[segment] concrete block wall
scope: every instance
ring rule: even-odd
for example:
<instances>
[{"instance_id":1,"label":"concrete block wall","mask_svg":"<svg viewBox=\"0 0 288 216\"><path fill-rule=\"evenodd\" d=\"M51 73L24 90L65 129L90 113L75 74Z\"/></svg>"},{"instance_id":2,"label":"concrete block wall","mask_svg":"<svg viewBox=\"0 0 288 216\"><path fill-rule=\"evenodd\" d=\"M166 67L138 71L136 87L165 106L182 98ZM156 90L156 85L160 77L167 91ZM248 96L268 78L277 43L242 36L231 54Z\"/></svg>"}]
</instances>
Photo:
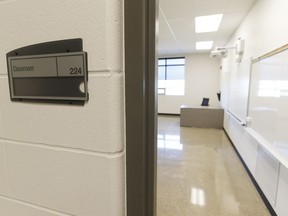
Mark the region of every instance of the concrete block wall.
<instances>
[{"instance_id":1,"label":"concrete block wall","mask_svg":"<svg viewBox=\"0 0 288 216\"><path fill-rule=\"evenodd\" d=\"M125 215L125 153L124 120L123 47L123 0L31 0L0 0L0 123L0 216L11 216L118 216ZM10 102L6 61L6 53L17 48L37 43L70 38L83 38L84 51L88 52L89 88L90 101L83 106L76 106L21 102Z\"/></svg>"}]
</instances>

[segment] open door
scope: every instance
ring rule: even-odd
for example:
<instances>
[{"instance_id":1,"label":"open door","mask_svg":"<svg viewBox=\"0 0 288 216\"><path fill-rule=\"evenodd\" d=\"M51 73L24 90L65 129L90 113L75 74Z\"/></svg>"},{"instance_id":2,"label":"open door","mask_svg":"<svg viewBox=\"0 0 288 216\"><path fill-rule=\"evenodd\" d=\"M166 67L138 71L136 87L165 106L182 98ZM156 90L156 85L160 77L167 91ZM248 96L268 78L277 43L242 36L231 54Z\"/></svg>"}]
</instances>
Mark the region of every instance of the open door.
<instances>
[{"instance_id":1,"label":"open door","mask_svg":"<svg viewBox=\"0 0 288 216\"><path fill-rule=\"evenodd\" d=\"M125 0L125 75L126 127L127 161L126 159L127 181L127 216L156 216L156 185L157 139L157 113L156 115L157 106L156 65L157 54L156 53L156 22L158 19L158 0Z\"/></svg>"}]
</instances>

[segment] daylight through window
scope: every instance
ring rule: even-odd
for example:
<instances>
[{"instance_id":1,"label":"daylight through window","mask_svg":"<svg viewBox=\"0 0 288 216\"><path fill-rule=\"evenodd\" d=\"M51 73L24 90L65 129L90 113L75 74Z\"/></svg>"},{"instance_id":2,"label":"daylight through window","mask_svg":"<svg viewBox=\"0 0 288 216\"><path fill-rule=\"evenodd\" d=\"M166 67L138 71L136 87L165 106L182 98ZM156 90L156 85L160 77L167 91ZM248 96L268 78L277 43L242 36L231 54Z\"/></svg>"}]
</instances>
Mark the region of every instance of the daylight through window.
<instances>
[{"instance_id":1,"label":"daylight through window","mask_svg":"<svg viewBox=\"0 0 288 216\"><path fill-rule=\"evenodd\" d=\"M183 57L179 58L160 58L158 61L158 94L163 95L184 95L185 89L185 59L186 58Z\"/></svg>"}]
</instances>

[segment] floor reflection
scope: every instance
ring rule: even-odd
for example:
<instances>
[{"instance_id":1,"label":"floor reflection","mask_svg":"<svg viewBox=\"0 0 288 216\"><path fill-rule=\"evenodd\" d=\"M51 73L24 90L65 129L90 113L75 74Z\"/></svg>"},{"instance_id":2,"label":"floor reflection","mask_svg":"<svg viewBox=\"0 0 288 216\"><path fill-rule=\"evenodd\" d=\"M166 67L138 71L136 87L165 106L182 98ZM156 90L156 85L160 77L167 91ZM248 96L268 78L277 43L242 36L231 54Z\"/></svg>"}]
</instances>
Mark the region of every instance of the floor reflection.
<instances>
[{"instance_id":1,"label":"floor reflection","mask_svg":"<svg viewBox=\"0 0 288 216\"><path fill-rule=\"evenodd\" d=\"M203 189L196 188L192 188L191 191L191 203L195 205L204 206L206 201L205 200L205 193Z\"/></svg>"},{"instance_id":2,"label":"floor reflection","mask_svg":"<svg viewBox=\"0 0 288 216\"><path fill-rule=\"evenodd\" d=\"M158 163L157 216L189 216L193 215L202 216L220 216L257 215L265 216L269 214L258 193L251 182L247 174L235 153L228 139L222 130L212 129L188 128L179 126L179 117L170 117L160 116L158 127Z\"/></svg>"},{"instance_id":3,"label":"floor reflection","mask_svg":"<svg viewBox=\"0 0 288 216\"><path fill-rule=\"evenodd\" d=\"M174 150L178 150L182 151L183 149L183 144L180 143L180 136L178 135L160 134L158 134L158 149Z\"/></svg>"}]
</instances>

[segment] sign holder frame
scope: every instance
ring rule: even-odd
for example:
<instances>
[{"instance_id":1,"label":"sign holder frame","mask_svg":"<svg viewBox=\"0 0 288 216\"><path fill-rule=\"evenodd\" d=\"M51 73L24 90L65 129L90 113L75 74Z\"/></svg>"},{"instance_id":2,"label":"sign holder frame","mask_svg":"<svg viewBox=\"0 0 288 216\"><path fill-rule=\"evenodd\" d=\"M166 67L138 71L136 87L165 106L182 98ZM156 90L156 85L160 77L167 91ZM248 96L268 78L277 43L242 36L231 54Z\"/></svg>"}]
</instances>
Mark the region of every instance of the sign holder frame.
<instances>
[{"instance_id":1,"label":"sign holder frame","mask_svg":"<svg viewBox=\"0 0 288 216\"><path fill-rule=\"evenodd\" d=\"M87 53L83 51L83 42L81 38L72 39L48 42L23 47L12 51L6 54L9 83L10 97L11 101L23 101L51 103L72 104L83 105L89 100L88 87Z\"/></svg>"}]
</instances>

